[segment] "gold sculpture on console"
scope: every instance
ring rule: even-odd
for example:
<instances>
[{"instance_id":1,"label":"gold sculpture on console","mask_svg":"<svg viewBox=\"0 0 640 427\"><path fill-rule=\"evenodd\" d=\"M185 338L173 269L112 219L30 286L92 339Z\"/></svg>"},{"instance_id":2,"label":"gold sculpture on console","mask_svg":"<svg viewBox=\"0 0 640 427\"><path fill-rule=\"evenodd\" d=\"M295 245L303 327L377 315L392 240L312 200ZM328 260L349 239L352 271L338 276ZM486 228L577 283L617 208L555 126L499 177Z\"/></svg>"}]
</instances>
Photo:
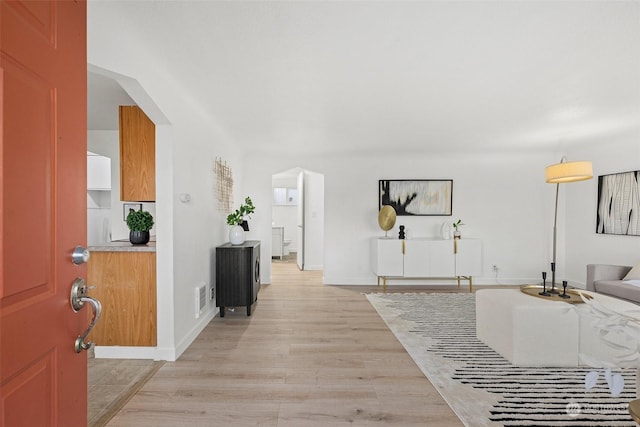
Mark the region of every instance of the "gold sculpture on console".
<instances>
[{"instance_id":1,"label":"gold sculpture on console","mask_svg":"<svg viewBox=\"0 0 640 427\"><path fill-rule=\"evenodd\" d=\"M396 214L395 210L392 206L388 205L383 205L379 212L378 219L378 223L381 229L385 231L385 237L387 237L387 232L394 227L396 220Z\"/></svg>"}]
</instances>

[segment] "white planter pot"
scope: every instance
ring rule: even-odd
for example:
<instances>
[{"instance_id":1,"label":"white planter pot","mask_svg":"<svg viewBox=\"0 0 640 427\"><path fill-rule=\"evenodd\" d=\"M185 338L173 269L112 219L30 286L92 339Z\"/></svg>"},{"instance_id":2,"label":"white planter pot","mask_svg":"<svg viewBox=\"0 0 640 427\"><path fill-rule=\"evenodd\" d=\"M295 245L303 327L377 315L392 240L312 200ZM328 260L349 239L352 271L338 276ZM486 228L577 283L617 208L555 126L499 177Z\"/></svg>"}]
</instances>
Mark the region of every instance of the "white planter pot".
<instances>
[{"instance_id":1,"label":"white planter pot","mask_svg":"<svg viewBox=\"0 0 640 427\"><path fill-rule=\"evenodd\" d=\"M239 225L235 225L230 228L229 235L229 240L232 245L239 245L245 242L245 233L243 228Z\"/></svg>"}]
</instances>

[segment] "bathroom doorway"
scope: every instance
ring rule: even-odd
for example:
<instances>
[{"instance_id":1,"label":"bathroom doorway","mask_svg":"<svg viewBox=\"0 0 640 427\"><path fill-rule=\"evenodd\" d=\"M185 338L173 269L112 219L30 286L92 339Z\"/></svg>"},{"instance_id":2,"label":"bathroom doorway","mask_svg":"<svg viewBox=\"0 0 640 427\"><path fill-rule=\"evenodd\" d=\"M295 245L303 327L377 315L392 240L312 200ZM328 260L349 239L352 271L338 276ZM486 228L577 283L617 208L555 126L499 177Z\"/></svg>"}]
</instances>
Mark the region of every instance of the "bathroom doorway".
<instances>
[{"instance_id":1,"label":"bathroom doorway","mask_svg":"<svg viewBox=\"0 0 640 427\"><path fill-rule=\"evenodd\" d=\"M298 167L272 175L272 262L296 263L300 270L322 270L324 257L324 175Z\"/></svg>"}]
</instances>

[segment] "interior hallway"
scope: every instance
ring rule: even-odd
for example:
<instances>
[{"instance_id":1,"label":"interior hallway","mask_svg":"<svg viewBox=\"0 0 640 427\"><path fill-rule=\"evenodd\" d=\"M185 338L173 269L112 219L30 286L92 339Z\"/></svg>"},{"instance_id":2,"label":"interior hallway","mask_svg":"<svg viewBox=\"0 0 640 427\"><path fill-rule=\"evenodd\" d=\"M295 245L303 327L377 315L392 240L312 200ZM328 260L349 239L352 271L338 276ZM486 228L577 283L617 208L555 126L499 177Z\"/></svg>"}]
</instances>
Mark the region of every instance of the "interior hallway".
<instances>
[{"instance_id":1,"label":"interior hallway","mask_svg":"<svg viewBox=\"0 0 640 427\"><path fill-rule=\"evenodd\" d=\"M107 425L113 426L338 426L347 425L458 426L462 424L415 364L361 293L380 290L375 288L322 286L322 272L300 272L294 263L273 262L273 284L262 287L251 317L247 317L245 308L240 308L222 318L216 317L178 361L165 363L157 372Z\"/></svg>"}]
</instances>

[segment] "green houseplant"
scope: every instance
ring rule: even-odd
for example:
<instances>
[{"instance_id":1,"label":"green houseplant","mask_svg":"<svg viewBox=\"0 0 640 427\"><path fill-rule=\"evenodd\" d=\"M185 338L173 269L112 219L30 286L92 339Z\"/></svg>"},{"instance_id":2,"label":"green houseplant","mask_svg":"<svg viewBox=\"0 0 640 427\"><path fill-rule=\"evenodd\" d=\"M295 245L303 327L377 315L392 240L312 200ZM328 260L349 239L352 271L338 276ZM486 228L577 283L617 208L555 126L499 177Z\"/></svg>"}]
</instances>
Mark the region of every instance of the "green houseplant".
<instances>
[{"instance_id":1,"label":"green houseplant","mask_svg":"<svg viewBox=\"0 0 640 427\"><path fill-rule=\"evenodd\" d=\"M130 234L129 239L132 244L146 244L149 242L150 236L149 230L153 227L154 223L153 216L148 212L141 209L137 211L131 208L126 218L126 223L130 230Z\"/></svg>"},{"instance_id":2,"label":"green houseplant","mask_svg":"<svg viewBox=\"0 0 640 427\"><path fill-rule=\"evenodd\" d=\"M459 239L461 236L460 227L464 225L465 225L460 218L457 221L452 224L454 229L454 239Z\"/></svg>"},{"instance_id":3,"label":"green houseplant","mask_svg":"<svg viewBox=\"0 0 640 427\"><path fill-rule=\"evenodd\" d=\"M246 197L243 204L233 212L226 217L227 224L231 226L230 233L230 242L235 245L244 243L244 232L249 230L247 220L247 218L250 218L249 215L255 212L255 207L250 197Z\"/></svg>"},{"instance_id":4,"label":"green houseplant","mask_svg":"<svg viewBox=\"0 0 640 427\"><path fill-rule=\"evenodd\" d=\"M241 225L245 222L247 217L251 214L255 212L255 208L252 201L250 197L246 197L243 204L237 209L233 212L227 216L227 224L232 226L237 225Z\"/></svg>"}]
</instances>

